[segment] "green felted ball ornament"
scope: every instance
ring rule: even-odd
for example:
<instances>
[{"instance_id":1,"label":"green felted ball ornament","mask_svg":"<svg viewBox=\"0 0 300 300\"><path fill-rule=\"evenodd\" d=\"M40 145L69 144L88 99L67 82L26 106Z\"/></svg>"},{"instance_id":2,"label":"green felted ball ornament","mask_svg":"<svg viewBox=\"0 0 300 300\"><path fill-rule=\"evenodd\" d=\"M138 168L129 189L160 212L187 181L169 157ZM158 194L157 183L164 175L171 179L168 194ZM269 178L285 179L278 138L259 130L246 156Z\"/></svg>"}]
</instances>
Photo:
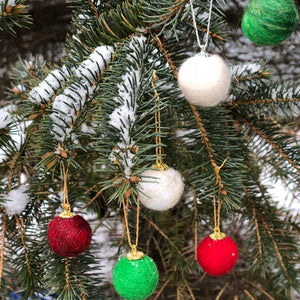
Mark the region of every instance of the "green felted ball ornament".
<instances>
[{"instance_id":1,"label":"green felted ball ornament","mask_svg":"<svg viewBox=\"0 0 300 300\"><path fill-rule=\"evenodd\" d=\"M145 299L151 295L154 291L158 283L158 277L159 277L157 268L153 260L149 256L145 255L141 252L130 252L125 257L121 258L114 268L113 273L113 283L116 290L119 295L128 300L141 300Z\"/></svg>"},{"instance_id":2,"label":"green felted ball ornament","mask_svg":"<svg viewBox=\"0 0 300 300\"><path fill-rule=\"evenodd\" d=\"M275 45L280 43L289 37L293 32L297 26L299 17L297 9L293 0L252 0L248 5L244 13L242 20L242 29L245 35L254 43L260 45Z\"/></svg>"}]
</instances>

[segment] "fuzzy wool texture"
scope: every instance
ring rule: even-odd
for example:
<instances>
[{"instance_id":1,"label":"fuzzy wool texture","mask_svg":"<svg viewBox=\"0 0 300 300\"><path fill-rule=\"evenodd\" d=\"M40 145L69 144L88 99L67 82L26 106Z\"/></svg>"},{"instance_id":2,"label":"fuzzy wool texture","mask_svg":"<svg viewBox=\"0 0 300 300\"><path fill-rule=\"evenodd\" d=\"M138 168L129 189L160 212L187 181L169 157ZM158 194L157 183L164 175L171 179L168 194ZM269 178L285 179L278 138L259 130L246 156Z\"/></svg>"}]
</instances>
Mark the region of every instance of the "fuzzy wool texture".
<instances>
[{"instance_id":1,"label":"fuzzy wool texture","mask_svg":"<svg viewBox=\"0 0 300 300\"><path fill-rule=\"evenodd\" d=\"M89 224L82 216L76 215L70 218L64 218L57 216L52 220L48 226L48 241L49 245L53 252L60 256L65 257L71 257L76 256L84 252L88 247L91 241L92 236L92 232Z\"/></svg>"},{"instance_id":2,"label":"fuzzy wool texture","mask_svg":"<svg viewBox=\"0 0 300 300\"><path fill-rule=\"evenodd\" d=\"M150 209L160 211L164 211L169 209L173 207L177 204L181 197L184 190L184 184L183 179L180 173L172 168L165 170L148 170L144 171L141 175L140 188L140 200L143 205Z\"/></svg>"},{"instance_id":3,"label":"fuzzy wool texture","mask_svg":"<svg viewBox=\"0 0 300 300\"><path fill-rule=\"evenodd\" d=\"M227 98L231 82L231 77L229 69L224 60L218 55L210 55L196 54L184 62L180 68L178 74L178 84L187 101L194 105L199 106L211 107L216 105Z\"/></svg>"},{"instance_id":4,"label":"fuzzy wool texture","mask_svg":"<svg viewBox=\"0 0 300 300\"><path fill-rule=\"evenodd\" d=\"M197 260L203 271L212 276L220 276L224 275L230 271L235 265L238 258L238 249L235 243L231 238L227 237L221 240L213 240L208 236L202 240L198 246L197 251Z\"/></svg>"},{"instance_id":5,"label":"fuzzy wool texture","mask_svg":"<svg viewBox=\"0 0 300 300\"><path fill-rule=\"evenodd\" d=\"M14 189L10 191L7 195L1 195L1 198L3 198L7 201L2 205L6 208L5 209L7 215L12 216L16 214L20 214L25 208L28 202L28 196L26 193L27 188L25 185L21 185L16 189Z\"/></svg>"},{"instance_id":6,"label":"fuzzy wool texture","mask_svg":"<svg viewBox=\"0 0 300 300\"><path fill-rule=\"evenodd\" d=\"M299 18L296 6L295 5L294 0L252 0L247 7L242 18L242 29L246 37L256 44L261 45L275 45L280 43L289 37L297 27Z\"/></svg>"},{"instance_id":7,"label":"fuzzy wool texture","mask_svg":"<svg viewBox=\"0 0 300 300\"><path fill-rule=\"evenodd\" d=\"M113 283L115 288L119 295L128 300L140 300L145 299L151 295L154 291L158 283L159 274L156 266L153 260L149 256L145 255L142 259L136 260L129 260L125 257L121 258L114 268L113 273Z\"/></svg>"}]
</instances>

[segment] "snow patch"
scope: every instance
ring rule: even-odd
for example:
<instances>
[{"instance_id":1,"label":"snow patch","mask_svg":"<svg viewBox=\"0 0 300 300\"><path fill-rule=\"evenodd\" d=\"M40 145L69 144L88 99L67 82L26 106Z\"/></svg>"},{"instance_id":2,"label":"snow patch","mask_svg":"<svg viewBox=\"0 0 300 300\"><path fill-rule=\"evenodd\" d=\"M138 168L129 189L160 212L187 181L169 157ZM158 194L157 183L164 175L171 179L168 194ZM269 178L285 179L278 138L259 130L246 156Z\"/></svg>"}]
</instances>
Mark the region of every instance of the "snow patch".
<instances>
[{"instance_id":1,"label":"snow patch","mask_svg":"<svg viewBox=\"0 0 300 300\"><path fill-rule=\"evenodd\" d=\"M10 191L7 195L2 194L1 197L8 201L2 205L5 207L5 208L7 215L12 216L16 214L20 214L25 208L27 204L28 200L28 195L26 194L27 188L25 185L21 185L16 189L14 189Z\"/></svg>"},{"instance_id":2,"label":"snow patch","mask_svg":"<svg viewBox=\"0 0 300 300\"><path fill-rule=\"evenodd\" d=\"M127 48L132 50L131 54L127 56L127 60L133 64L127 64L127 67L120 83L117 85L118 89L118 96L114 97L114 101L119 105L110 115L109 124L118 130L120 135L120 141L117 146L112 151L109 157L112 162L119 162L123 167L126 178L129 178L132 172L131 169L133 167L135 155L130 151L135 143L130 136L136 120L137 100L137 96L141 81L141 77L138 64L139 58L136 53L136 49L144 48L146 39L144 36L137 36L132 39L128 45Z\"/></svg>"},{"instance_id":3,"label":"snow patch","mask_svg":"<svg viewBox=\"0 0 300 300\"><path fill-rule=\"evenodd\" d=\"M66 66L62 66L61 68L56 69L49 73L43 81L36 87L32 89L29 95L29 100L34 103L40 105L40 104L49 102L51 99L55 94L58 89L62 87L64 82L70 77L71 73L71 72Z\"/></svg>"}]
</instances>

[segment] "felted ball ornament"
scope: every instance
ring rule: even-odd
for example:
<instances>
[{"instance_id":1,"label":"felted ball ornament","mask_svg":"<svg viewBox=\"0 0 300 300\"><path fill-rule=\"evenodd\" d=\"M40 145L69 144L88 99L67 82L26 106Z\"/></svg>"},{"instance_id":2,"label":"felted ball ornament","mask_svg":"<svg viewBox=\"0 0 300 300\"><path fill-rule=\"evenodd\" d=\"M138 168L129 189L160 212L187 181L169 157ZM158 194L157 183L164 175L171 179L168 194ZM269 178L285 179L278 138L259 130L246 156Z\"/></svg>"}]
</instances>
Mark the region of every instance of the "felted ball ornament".
<instances>
[{"instance_id":1,"label":"felted ball ornament","mask_svg":"<svg viewBox=\"0 0 300 300\"><path fill-rule=\"evenodd\" d=\"M115 266L113 270L113 283L116 290L119 295L126 299L131 300L140 300L148 298L152 294L156 288L158 281L159 276L157 268L153 260L148 256L143 254L142 252L138 251L135 255L132 251L126 255L126 257L121 258Z\"/></svg>"},{"instance_id":2,"label":"felted ball ornament","mask_svg":"<svg viewBox=\"0 0 300 300\"><path fill-rule=\"evenodd\" d=\"M92 236L92 232L89 224L82 216L71 213L67 213L67 217L65 212L58 216L54 217L48 226L48 242L50 246L54 253L60 256L65 257L71 257L76 256L80 254L86 250L89 245L91 241Z\"/></svg>"},{"instance_id":3,"label":"felted ball ornament","mask_svg":"<svg viewBox=\"0 0 300 300\"><path fill-rule=\"evenodd\" d=\"M145 170L141 175L140 188L140 200L143 205L150 209L160 211L164 211L169 209L175 206L181 198L184 188L183 178L179 172L172 168L160 169L154 169Z\"/></svg>"},{"instance_id":4,"label":"felted ball ornament","mask_svg":"<svg viewBox=\"0 0 300 300\"><path fill-rule=\"evenodd\" d=\"M229 69L224 60L218 55L210 55L202 53L199 53L185 61L180 68L178 74L178 84L187 101L194 105L199 106L211 107L216 105L227 98L231 81L231 77Z\"/></svg>"},{"instance_id":5,"label":"felted ball ornament","mask_svg":"<svg viewBox=\"0 0 300 300\"><path fill-rule=\"evenodd\" d=\"M236 245L232 239L228 237L223 233L218 232L217 235L214 233L207 237L202 240L198 246L197 251L197 259L199 264L203 271L212 276L220 276L224 275L230 271L235 265L238 258L238 249Z\"/></svg>"},{"instance_id":6,"label":"felted ball ornament","mask_svg":"<svg viewBox=\"0 0 300 300\"><path fill-rule=\"evenodd\" d=\"M294 0L252 0L248 5L244 13L242 20L242 29L245 35L254 43L260 45L275 45L280 43L289 37L296 28L299 18L296 6L295 5Z\"/></svg>"}]
</instances>

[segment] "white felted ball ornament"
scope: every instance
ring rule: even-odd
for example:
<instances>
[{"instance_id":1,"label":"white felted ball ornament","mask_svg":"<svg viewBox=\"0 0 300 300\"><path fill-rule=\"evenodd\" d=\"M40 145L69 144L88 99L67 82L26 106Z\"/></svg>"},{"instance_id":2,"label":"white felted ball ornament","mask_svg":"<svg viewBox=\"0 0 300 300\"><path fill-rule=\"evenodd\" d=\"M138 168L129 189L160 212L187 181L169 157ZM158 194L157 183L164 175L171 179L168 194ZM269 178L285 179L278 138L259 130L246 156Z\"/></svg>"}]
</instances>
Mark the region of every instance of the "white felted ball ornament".
<instances>
[{"instance_id":1,"label":"white felted ball ornament","mask_svg":"<svg viewBox=\"0 0 300 300\"><path fill-rule=\"evenodd\" d=\"M157 170L153 169L144 171L141 175L140 188L140 200L143 205L150 209L160 211L164 211L169 209L173 207L177 204L181 197L184 189L183 179L180 173L172 168L169 168L165 170Z\"/></svg>"},{"instance_id":2,"label":"white felted ball ornament","mask_svg":"<svg viewBox=\"0 0 300 300\"><path fill-rule=\"evenodd\" d=\"M210 107L216 105L227 98L231 81L231 77L229 69L224 60L218 55L210 55L199 53L185 61L179 69L178 78L178 84L187 101L194 105Z\"/></svg>"}]
</instances>

